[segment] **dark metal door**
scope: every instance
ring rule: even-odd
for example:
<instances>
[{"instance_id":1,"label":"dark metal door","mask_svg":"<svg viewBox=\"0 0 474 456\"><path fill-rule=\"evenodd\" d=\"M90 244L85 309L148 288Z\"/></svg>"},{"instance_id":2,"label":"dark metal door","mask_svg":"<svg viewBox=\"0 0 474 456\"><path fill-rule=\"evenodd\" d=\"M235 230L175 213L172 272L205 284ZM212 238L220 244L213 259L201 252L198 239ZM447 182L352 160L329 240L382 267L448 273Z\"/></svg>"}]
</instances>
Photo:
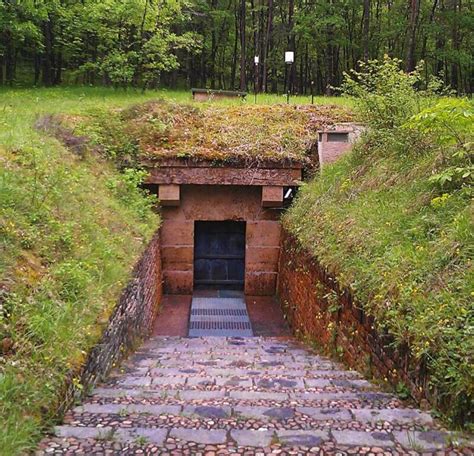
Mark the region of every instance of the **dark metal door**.
<instances>
[{"instance_id":1,"label":"dark metal door","mask_svg":"<svg viewBox=\"0 0 474 456\"><path fill-rule=\"evenodd\" d=\"M194 281L195 287L202 288L243 289L245 268L245 222L226 221L222 222L209 222L195 222L194 243Z\"/></svg>"}]
</instances>

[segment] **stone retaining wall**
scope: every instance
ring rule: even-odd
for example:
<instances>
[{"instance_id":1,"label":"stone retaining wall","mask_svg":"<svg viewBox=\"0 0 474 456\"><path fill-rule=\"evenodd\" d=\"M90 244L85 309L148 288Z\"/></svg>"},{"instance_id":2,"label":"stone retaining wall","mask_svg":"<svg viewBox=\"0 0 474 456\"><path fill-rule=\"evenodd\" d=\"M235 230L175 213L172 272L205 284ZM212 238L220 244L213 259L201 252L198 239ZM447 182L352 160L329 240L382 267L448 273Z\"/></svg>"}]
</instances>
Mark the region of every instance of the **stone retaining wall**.
<instances>
[{"instance_id":1,"label":"stone retaining wall","mask_svg":"<svg viewBox=\"0 0 474 456\"><path fill-rule=\"evenodd\" d=\"M428 377L424 364L410 358L408 347L391 348L393 338L388 334L378 333L374 328L374 320L356 305L348 292L339 288L335 280L321 266L316 259L302 248L296 240L287 233L284 233L280 258L278 288L278 296L284 311L296 335L315 344L325 352L337 355L344 363L368 376L386 380L395 387L401 381L407 386L412 396L418 400L428 399Z\"/></svg>"}]
</instances>

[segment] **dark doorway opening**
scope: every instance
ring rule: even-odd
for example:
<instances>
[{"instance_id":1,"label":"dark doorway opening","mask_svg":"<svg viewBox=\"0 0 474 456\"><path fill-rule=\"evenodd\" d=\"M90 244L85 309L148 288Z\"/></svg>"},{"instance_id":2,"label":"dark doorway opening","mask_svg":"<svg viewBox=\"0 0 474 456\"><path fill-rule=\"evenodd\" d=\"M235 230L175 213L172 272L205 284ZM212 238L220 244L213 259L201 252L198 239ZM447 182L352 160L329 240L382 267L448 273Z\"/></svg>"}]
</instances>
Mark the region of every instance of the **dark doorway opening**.
<instances>
[{"instance_id":1,"label":"dark doorway opening","mask_svg":"<svg viewBox=\"0 0 474 456\"><path fill-rule=\"evenodd\" d=\"M194 239L194 289L244 290L245 262L245 239L246 223L233 221L212 222L208 221L195 222Z\"/></svg>"}]
</instances>

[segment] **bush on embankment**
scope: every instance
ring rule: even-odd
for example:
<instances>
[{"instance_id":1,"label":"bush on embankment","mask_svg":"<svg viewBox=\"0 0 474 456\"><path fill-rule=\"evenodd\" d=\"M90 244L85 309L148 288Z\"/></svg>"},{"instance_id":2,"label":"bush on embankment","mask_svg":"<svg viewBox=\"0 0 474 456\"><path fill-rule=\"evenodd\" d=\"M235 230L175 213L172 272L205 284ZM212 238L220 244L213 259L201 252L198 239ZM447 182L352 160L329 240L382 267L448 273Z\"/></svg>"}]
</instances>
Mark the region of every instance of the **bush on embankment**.
<instances>
[{"instance_id":1,"label":"bush on embankment","mask_svg":"<svg viewBox=\"0 0 474 456\"><path fill-rule=\"evenodd\" d=\"M88 352L98 341L123 287L127 282L133 267L160 222L151 210L152 201L136 188L141 174L132 170L122 173L71 135L70 141L78 146L73 153L56 140L33 129L36 114L58 109L58 103L70 102L66 108L76 111L85 104L84 95L38 91L3 94L3 115L0 125L0 292L0 455L23 454L32 449L60 406L67 380L72 379L80 389L79 374ZM92 96L91 104L103 100Z\"/></svg>"},{"instance_id":2,"label":"bush on embankment","mask_svg":"<svg viewBox=\"0 0 474 456\"><path fill-rule=\"evenodd\" d=\"M473 369L474 342L473 205L473 160L472 139L474 110L472 101L438 97L430 86L423 92L414 88L422 85L419 71L408 75L398 70L398 62L387 58L381 63L372 61L359 72L347 76L343 89L355 98L359 113L367 124L368 130L351 154L332 166L325 167L320 175L302 188L295 203L285 217L285 226L354 297L375 318L378 329L392 334L397 345L409 345L412 355L428 366L430 378L430 394L437 408L443 411L453 424L472 426L474 386Z\"/></svg>"}]
</instances>

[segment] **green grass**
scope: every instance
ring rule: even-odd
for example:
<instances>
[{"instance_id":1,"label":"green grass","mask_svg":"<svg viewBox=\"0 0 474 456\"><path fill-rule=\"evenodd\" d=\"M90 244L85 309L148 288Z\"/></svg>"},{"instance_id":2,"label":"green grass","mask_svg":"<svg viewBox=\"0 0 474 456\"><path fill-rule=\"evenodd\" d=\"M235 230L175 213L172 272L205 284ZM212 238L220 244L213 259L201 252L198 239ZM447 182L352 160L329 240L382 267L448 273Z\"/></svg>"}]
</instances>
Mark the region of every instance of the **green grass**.
<instances>
[{"instance_id":1,"label":"green grass","mask_svg":"<svg viewBox=\"0 0 474 456\"><path fill-rule=\"evenodd\" d=\"M89 350L97 341L124 285L128 280L132 268L153 233L159 225L159 218L151 212L149 202L109 163L90 151L83 158L67 150L54 139L38 132L32 127L39 116L49 113L79 114L94 106L122 107L153 96L91 89L0 91L0 266L0 348L0 454L10 456L31 450L53 418L61 399L67 376L78 374Z\"/></svg>"},{"instance_id":2,"label":"green grass","mask_svg":"<svg viewBox=\"0 0 474 456\"><path fill-rule=\"evenodd\" d=\"M439 191L429 178L444 167L439 159L440 149L432 144L424 149L414 142L403 142L394 137L381 142L381 132L376 132L347 157L322 171L322 175L302 188L296 202L286 215L284 224L299 240L337 279L340 284L350 290L361 305L375 317L380 330L387 330L395 337L397 345L408 344L415 359L427 363L431 376L430 391L436 399L436 405L447 414L454 424L468 425L472 420L474 390L473 365L474 344L472 307L474 292L473 248L474 239L472 187L463 187L447 192Z\"/></svg>"},{"instance_id":3,"label":"green grass","mask_svg":"<svg viewBox=\"0 0 474 456\"><path fill-rule=\"evenodd\" d=\"M0 86L0 106L2 110L6 105L17 106L19 102L29 113L39 112L52 112L59 113L63 112L82 113L89 108L111 107L112 106L121 107L153 99L164 98L178 102L192 102L192 96L190 91L161 89L147 91L143 93L139 90L130 89L126 90L118 90L100 87L85 87L71 86L72 87L8 89ZM314 105L335 105L352 107L353 103L351 99L343 97L314 96ZM257 104L261 105L286 104L286 95L266 94L257 94ZM255 104L254 96L250 93L246 100L234 99L226 99L203 103L199 102L198 104L213 104L234 106L244 104ZM311 103L311 96L291 96L290 104L299 105Z\"/></svg>"}]
</instances>

